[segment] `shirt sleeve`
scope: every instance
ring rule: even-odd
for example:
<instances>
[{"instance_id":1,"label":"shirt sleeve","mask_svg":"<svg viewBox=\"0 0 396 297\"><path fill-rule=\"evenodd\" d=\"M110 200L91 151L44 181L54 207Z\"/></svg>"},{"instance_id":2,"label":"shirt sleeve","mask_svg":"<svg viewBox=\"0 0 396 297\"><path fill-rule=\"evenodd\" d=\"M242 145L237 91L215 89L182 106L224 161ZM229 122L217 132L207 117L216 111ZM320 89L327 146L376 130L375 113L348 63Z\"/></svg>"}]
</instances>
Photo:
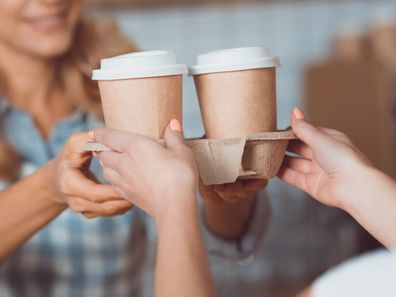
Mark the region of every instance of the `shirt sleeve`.
<instances>
[{"instance_id":1,"label":"shirt sleeve","mask_svg":"<svg viewBox=\"0 0 396 297\"><path fill-rule=\"evenodd\" d=\"M203 209L201 206L201 222L203 234L208 252L211 257L211 262L215 263L216 259L221 260L223 259L242 262L248 260L258 249L265 235L270 216L270 208L268 198L265 191L261 191L257 195L253 212L249 223L244 235L238 240L227 240L213 234L205 223Z\"/></svg>"}]
</instances>

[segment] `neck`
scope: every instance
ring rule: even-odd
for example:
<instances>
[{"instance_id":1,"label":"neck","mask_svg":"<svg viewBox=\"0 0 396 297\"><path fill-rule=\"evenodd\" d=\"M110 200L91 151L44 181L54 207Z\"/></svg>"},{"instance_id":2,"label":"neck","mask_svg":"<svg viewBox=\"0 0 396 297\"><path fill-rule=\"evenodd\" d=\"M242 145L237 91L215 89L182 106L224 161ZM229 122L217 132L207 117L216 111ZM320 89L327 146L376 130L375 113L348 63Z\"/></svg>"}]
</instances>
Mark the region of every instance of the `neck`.
<instances>
[{"instance_id":1,"label":"neck","mask_svg":"<svg viewBox=\"0 0 396 297\"><path fill-rule=\"evenodd\" d=\"M5 94L12 104L26 111L32 110L34 104L35 105L48 104L50 99L54 96L51 96L55 89L55 61L50 59L44 59L19 52L10 48L6 48L0 44L0 70L4 85L3 85Z\"/></svg>"}]
</instances>

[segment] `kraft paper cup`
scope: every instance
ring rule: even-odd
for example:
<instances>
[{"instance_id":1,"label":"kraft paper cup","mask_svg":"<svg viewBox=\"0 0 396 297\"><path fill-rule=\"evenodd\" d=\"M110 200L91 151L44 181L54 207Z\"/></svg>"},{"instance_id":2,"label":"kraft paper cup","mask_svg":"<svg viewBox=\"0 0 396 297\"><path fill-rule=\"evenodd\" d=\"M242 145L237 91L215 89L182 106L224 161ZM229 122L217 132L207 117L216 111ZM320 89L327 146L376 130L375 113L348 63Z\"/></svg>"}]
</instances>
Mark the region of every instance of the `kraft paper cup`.
<instances>
[{"instance_id":1,"label":"kraft paper cup","mask_svg":"<svg viewBox=\"0 0 396 297\"><path fill-rule=\"evenodd\" d=\"M100 91L106 127L122 131L135 133L148 136L157 139L163 138L163 134L170 120L174 118L182 122L182 78L186 70L186 65L177 64L172 51L151 51L132 53L102 60L100 69L94 70L93 79L98 80Z\"/></svg>"},{"instance_id":2,"label":"kraft paper cup","mask_svg":"<svg viewBox=\"0 0 396 297\"><path fill-rule=\"evenodd\" d=\"M280 66L279 59L270 55L267 49L255 47L249 48L240 48L216 51L198 56L196 65L190 68L190 73L194 78L207 138L228 138L244 136L250 133L276 131L276 67Z\"/></svg>"},{"instance_id":3,"label":"kraft paper cup","mask_svg":"<svg viewBox=\"0 0 396 297\"><path fill-rule=\"evenodd\" d=\"M224 138L243 137L251 133L262 132L272 132L277 130L276 93L276 67L280 66L279 58L270 55L268 49L257 47L239 48L216 51L198 56L196 65L190 68L189 72L194 78L207 138ZM254 170L258 174L252 178L263 178L266 164L260 164L260 160L264 160L264 154L268 153L260 143L253 143L246 147L243 158L244 170Z\"/></svg>"}]
</instances>

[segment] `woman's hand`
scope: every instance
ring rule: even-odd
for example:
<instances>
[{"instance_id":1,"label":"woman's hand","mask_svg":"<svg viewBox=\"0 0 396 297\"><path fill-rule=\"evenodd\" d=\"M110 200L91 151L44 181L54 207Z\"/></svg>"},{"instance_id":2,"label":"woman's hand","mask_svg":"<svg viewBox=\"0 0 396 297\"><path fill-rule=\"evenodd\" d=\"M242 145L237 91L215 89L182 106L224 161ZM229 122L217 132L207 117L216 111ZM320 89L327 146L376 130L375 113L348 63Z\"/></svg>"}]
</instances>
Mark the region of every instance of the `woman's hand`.
<instances>
[{"instance_id":1,"label":"woman's hand","mask_svg":"<svg viewBox=\"0 0 396 297\"><path fill-rule=\"evenodd\" d=\"M196 197L198 174L192 151L185 143L180 123L176 120L172 120L166 130L164 136L164 145L148 137L106 129L98 129L93 132L95 140L113 149L113 152L102 152L97 154L104 169L104 175L114 186L118 194L141 208L156 220L159 241L157 252L157 261L154 296L160 297L171 296L215 296L214 288L200 230Z\"/></svg>"},{"instance_id":2,"label":"woman's hand","mask_svg":"<svg viewBox=\"0 0 396 297\"><path fill-rule=\"evenodd\" d=\"M315 127L309 124L304 120L304 116L300 110L294 109L292 116L292 128L300 141L291 142L288 150L302 157L287 157L278 176L284 181L301 189L309 194L323 204L343 209L351 215L370 233L388 248L396 248L396 236L394 230L396 223L396 182L391 178L373 167L367 159L352 143L345 135L337 131Z\"/></svg>"},{"instance_id":3,"label":"woman's hand","mask_svg":"<svg viewBox=\"0 0 396 297\"><path fill-rule=\"evenodd\" d=\"M157 252L157 261L154 296L160 297L171 296L215 296L214 288L200 230L196 194L198 174L192 151L185 143L182 133L181 124L176 120L172 120L166 130L164 136L164 144L144 136L106 129L98 129L93 132L95 140L113 149L113 152L102 152L97 154L104 169L104 175L113 185L119 195L135 204L155 219L159 240Z\"/></svg>"},{"instance_id":4,"label":"woman's hand","mask_svg":"<svg viewBox=\"0 0 396 297\"><path fill-rule=\"evenodd\" d=\"M333 130L315 127L306 122L303 114L299 109L295 109L292 114L291 121L293 130L299 140L292 141L287 150L298 155L298 157L290 156L286 157L282 168L278 175L278 177L288 183L297 187L309 194L320 202L329 206L344 208L343 204L352 199L356 196L356 189L361 188L370 181L360 177L371 165L367 158L358 150L347 136L340 132Z\"/></svg>"},{"instance_id":5,"label":"woman's hand","mask_svg":"<svg viewBox=\"0 0 396 297\"><path fill-rule=\"evenodd\" d=\"M199 184L200 192L204 200L208 200L214 203L222 203L235 204L239 202L251 199L256 195L257 191L264 189L269 181L265 180L258 179L256 180L238 180L232 184L227 184L206 186L201 180Z\"/></svg>"},{"instance_id":6,"label":"woman's hand","mask_svg":"<svg viewBox=\"0 0 396 297\"><path fill-rule=\"evenodd\" d=\"M84 151L82 145L88 141L92 141L87 132L80 132L72 135L58 156L47 164L48 169L46 172L48 180L50 181L48 185L57 202L61 204L67 204L74 212L81 213L88 218L93 218L99 216L113 216L125 213L133 207L131 203L117 196L111 185L102 185L97 183L90 172L89 167L92 157L91 153Z\"/></svg>"},{"instance_id":7,"label":"woman's hand","mask_svg":"<svg viewBox=\"0 0 396 297\"><path fill-rule=\"evenodd\" d=\"M264 189L268 182L267 180L239 180L232 184L227 184L207 186L200 180L200 190L204 203L204 211L206 226L216 235L226 239L234 240L242 237L252 216L255 205L255 198L258 190ZM265 199L265 197L260 198Z\"/></svg>"},{"instance_id":8,"label":"woman's hand","mask_svg":"<svg viewBox=\"0 0 396 297\"><path fill-rule=\"evenodd\" d=\"M160 215L165 214L171 209L177 209L181 204L188 203L195 204L197 201L186 201L188 197L195 197L198 176L197 169L192 152L185 143L180 123L176 120L172 120L166 130L164 137L165 144L163 145L150 138L135 134L120 132L108 129L98 129L93 132L95 140L115 150L114 152L100 152L98 156L104 169L104 175L115 187L116 193L143 209L153 218L158 219Z\"/></svg>"}]
</instances>

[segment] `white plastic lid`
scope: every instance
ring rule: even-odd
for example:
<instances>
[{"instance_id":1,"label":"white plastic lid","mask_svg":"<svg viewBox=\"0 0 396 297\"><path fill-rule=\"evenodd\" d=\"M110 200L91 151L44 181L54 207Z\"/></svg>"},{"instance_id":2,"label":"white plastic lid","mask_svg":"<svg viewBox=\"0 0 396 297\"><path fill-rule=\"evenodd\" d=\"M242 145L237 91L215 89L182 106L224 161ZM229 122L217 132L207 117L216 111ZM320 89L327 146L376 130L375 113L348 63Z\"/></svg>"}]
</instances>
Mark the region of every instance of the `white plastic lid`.
<instances>
[{"instance_id":1,"label":"white plastic lid","mask_svg":"<svg viewBox=\"0 0 396 297\"><path fill-rule=\"evenodd\" d=\"M147 51L143 52L136 52L117 56L101 60L101 68L93 71L93 80L113 80L137 78L152 77L176 75L182 75L186 73L187 69L186 65L177 64L176 60L172 51Z\"/></svg>"},{"instance_id":2,"label":"white plastic lid","mask_svg":"<svg viewBox=\"0 0 396 297\"><path fill-rule=\"evenodd\" d=\"M189 69L189 75L197 75L210 73L235 71L253 69L276 67L282 66L278 57L272 56L267 48L257 47L247 47L243 48L235 48L215 51L200 55L197 58L197 64Z\"/></svg>"}]
</instances>

